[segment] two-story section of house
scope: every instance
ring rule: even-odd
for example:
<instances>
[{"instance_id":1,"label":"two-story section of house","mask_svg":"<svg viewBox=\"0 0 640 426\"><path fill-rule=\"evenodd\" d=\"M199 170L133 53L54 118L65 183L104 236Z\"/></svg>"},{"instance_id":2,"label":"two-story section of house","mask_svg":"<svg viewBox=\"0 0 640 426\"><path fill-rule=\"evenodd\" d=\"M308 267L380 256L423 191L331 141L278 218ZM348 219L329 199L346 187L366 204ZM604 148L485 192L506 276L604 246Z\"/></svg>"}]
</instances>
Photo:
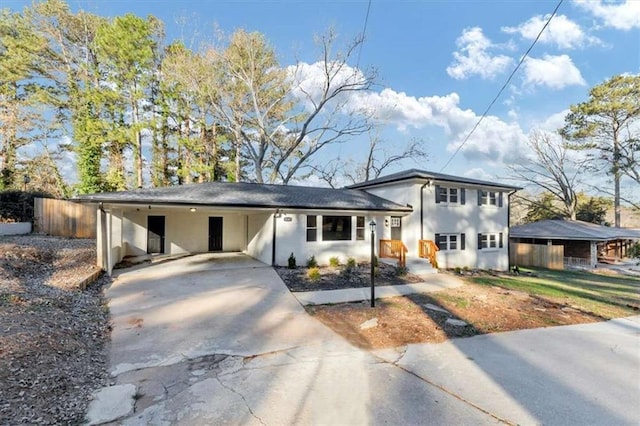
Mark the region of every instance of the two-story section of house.
<instances>
[{"instance_id":1,"label":"two-story section of house","mask_svg":"<svg viewBox=\"0 0 640 426\"><path fill-rule=\"evenodd\" d=\"M405 216L390 216L385 218L384 226L379 228L380 240L401 241L405 247L407 259L432 257L432 262L439 268L467 267L471 268L505 270L509 268L508 245L510 195L520 188L509 185L419 170L411 169L350 186L349 188L362 190L402 205L412 206L412 212ZM379 248L384 249L384 242Z\"/></svg>"}]
</instances>

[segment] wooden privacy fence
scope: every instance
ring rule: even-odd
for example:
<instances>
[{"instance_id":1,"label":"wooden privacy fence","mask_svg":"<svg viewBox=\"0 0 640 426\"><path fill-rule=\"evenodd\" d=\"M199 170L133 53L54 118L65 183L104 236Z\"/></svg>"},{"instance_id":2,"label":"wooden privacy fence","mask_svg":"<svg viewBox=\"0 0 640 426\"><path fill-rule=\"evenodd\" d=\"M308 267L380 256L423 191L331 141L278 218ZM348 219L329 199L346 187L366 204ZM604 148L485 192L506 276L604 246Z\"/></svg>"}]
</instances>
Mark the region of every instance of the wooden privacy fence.
<instances>
[{"instance_id":1,"label":"wooden privacy fence","mask_svg":"<svg viewBox=\"0 0 640 426\"><path fill-rule=\"evenodd\" d=\"M510 243L510 265L539 267L559 270L564 269L564 246L560 245L547 245L520 243Z\"/></svg>"},{"instance_id":2,"label":"wooden privacy fence","mask_svg":"<svg viewBox=\"0 0 640 426\"><path fill-rule=\"evenodd\" d=\"M80 204L64 200L43 198L34 198L34 231L38 233L42 233L50 235L77 238L96 238L96 217L97 205Z\"/></svg>"}]
</instances>

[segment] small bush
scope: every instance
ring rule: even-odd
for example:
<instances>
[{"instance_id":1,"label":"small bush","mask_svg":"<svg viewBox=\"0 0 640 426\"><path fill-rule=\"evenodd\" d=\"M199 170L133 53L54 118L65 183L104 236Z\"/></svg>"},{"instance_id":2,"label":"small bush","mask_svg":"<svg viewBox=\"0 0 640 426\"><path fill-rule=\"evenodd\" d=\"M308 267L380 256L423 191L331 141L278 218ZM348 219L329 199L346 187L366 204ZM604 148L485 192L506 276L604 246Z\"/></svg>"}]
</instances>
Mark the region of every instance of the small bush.
<instances>
[{"instance_id":1,"label":"small bush","mask_svg":"<svg viewBox=\"0 0 640 426\"><path fill-rule=\"evenodd\" d=\"M395 274L398 276L403 276L407 275L408 271L409 270L405 267L400 266L396 266L395 270Z\"/></svg>"},{"instance_id":2,"label":"small bush","mask_svg":"<svg viewBox=\"0 0 640 426\"><path fill-rule=\"evenodd\" d=\"M318 267L314 267L310 267L307 271L307 278L312 281L316 281L320 280L321 277L320 272Z\"/></svg>"},{"instance_id":3,"label":"small bush","mask_svg":"<svg viewBox=\"0 0 640 426\"><path fill-rule=\"evenodd\" d=\"M355 259L351 258L350 257L347 261L345 268L341 271L341 275L342 275L348 279L353 277L357 272L357 265Z\"/></svg>"},{"instance_id":4,"label":"small bush","mask_svg":"<svg viewBox=\"0 0 640 426\"><path fill-rule=\"evenodd\" d=\"M340 261L338 257L336 256L334 256L329 259L329 265L332 267L336 267L340 266Z\"/></svg>"},{"instance_id":5,"label":"small bush","mask_svg":"<svg viewBox=\"0 0 640 426\"><path fill-rule=\"evenodd\" d=\"M355 259L351 257L350 256L347 260L346 266L349 268L356 268L357 264Z\"/></svg>"},{"instance_id":6,"label":"small bush","mask_svg":"<svg viewBox=\"0 0 640 426\"><path fill-rule=\"evenodd\" d=\"M309 268L314 268L318 266L318 264L316 260L314 255L312 255L307 261L306 266Z\"/></svg>"},{"instance_id":7,"label":"small bush","mask_svg":"<svg viewBox=\"0 0 640 426\"><path fill-rule=\"evenodd\" d=\"M631 246L628 251L628 257L633 258L640 258L640 242L637 242Z\"/></svg>"},{"instance_id":8,"label":"small bush","mask_svg":"<svg viewBox=\"0 0 640 426\"><path fill-rule=\"evenodd\" d=\"M461 275L462 271L463 270L459 267L455 267L454 270L454 271L457 275Z\"/></svg>"},{"instance_id":9,"label":"small bush","mask_svg":"<svg viewBox=\"0 0 640 426\"><path fill-rule=\"evenodd\" d=\"M296 259L293 253L291 253L288 259L288 268L291 269L296 269Z\"/></svg>"},{"instance_id":10,"label":"small bush","mask_svg":"<svg viewBox=\"0 0 640 426\"><path fill-rule=\"evenodd\" d=\"M374 255L373 259L373 263L374 267L378 267L378 257Z\"/></svg>"}]
</instances>

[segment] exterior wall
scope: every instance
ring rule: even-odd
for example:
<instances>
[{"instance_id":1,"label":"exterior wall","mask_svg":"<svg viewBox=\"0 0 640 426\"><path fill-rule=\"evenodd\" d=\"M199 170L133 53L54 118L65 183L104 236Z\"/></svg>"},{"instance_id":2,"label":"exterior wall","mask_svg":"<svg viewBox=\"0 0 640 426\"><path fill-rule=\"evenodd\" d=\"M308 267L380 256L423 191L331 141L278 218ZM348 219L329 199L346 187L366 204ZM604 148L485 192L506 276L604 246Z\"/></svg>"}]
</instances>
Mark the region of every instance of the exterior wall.
<instances>
[{"instance_id":1,"label":"exterior wall","mask_svg":"<svg viewBox=\"0 0 640 426\"><path fill-rule=\"evenodd\" d=\"M439 251L437 257L439 268L464 267L486 269L507 270L509 266L508 251L508 193L503 191L503 207L482 205L478 206L478 194L483 189L468 185L436 182L423 188L423 224L422 233L423 239L435 241L435 234L465 234L465 250ZM410 204L413 208L413 212L402 219L402 238L409 251L407 256L418 257L418 242L421 238L420 214L421 200L421 191L424 181L409 180L396 183L365 189L368 192L401 204ZM435 189L437 184L451 188L465 189L465 204L435 203ZM503 233L503 247L478 250L478 237L479 233Z\"/></svg>"},{"instance_id":2,"label":"exterior wall","mask_svg":"<svg viewBox=\"0 0 640 426\"><path fill-rule=\"evenodd\" d=\"M124 215L122 229L124 251L125 255L141 255L147 253L147 218L151 215L165 216L165 235L164 252L170 254L208 252L208 217L213 216L223 217L223 251L241 251L246 249L247 234L246 229L246 218L245 214L210 211L195 212L166 209L157 209L149 210L142 209L127 211Z\"/></svg>"},{"instance_id":3,"label":"exterior wall","mask_svg":"<svg viewBox=\"0 0 640 426\"><path fill-rule=\"evenodd\" d=\"M301 213L284 214L276 219L277 232L276 249L276 265L287 265L289 256L293 253L298 265L305 265L310 256L314 256L319 264L328 264L330 258L335 256L339 258L341 263L345 263L350 256L359 261L369 261L371 254L371 245L369 224L373 217L377 224L377 229L384 229L384 216L373 216L360 212L309 212L317 218L317 241L306 242L307 227L306 226L307 214ZM335 241L324 241L322 237L322 215L330 215L351 216L351 240ZM356 240L356 216L365 216L364 240ZM379 238L381 238L376 231L375 251L377 256Z\"/></svg>"},{"instance_id":4,"label":"exterior wall","mask_svg":"<svg viewBox=\"0 0 640 426\"><path fill-rule=\"evenodd\" d=\"M258 213L247 215L247 254L267 264L271 264L272 258L272 250L273 214L267 213Z\"/></svg>"}]
</instances>

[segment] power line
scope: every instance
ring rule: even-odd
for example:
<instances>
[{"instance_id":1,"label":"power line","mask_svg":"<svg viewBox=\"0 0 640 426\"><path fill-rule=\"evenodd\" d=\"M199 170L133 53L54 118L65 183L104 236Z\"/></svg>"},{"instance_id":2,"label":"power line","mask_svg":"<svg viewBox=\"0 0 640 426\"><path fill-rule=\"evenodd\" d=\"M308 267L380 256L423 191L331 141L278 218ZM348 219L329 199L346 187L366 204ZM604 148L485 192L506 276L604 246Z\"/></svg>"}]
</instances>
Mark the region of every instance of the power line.
<instances>
[{"instance_id":1,"label":"power line","mask_svg":"<svg viewBox=\"0 0 640 426\"><path fill-rule=\"evenodd\" d=\"M369 15L372 1L370 0L369 0L364 23L361 42L358 54L356 68L359 68L360 59L364 42L365 35L366 33Z\"/></svg>"},{"instance_id":2,"label":"power line","mask_svg":"<svg viewBox=\"0 0 640 426\"><path fill-rule=\"evenodd\" d=\"M469 132L460 145L451 156L445 165L441 168L441 172L450 164L453 159L463 147L484 119L492 107L499 98L511 81L513 77L538 41L542 34L556 14L564 0L560 0L542 28L532 43L509 76L504 84L485 110L470 132Z\"/></svg>"}]
</instances>

